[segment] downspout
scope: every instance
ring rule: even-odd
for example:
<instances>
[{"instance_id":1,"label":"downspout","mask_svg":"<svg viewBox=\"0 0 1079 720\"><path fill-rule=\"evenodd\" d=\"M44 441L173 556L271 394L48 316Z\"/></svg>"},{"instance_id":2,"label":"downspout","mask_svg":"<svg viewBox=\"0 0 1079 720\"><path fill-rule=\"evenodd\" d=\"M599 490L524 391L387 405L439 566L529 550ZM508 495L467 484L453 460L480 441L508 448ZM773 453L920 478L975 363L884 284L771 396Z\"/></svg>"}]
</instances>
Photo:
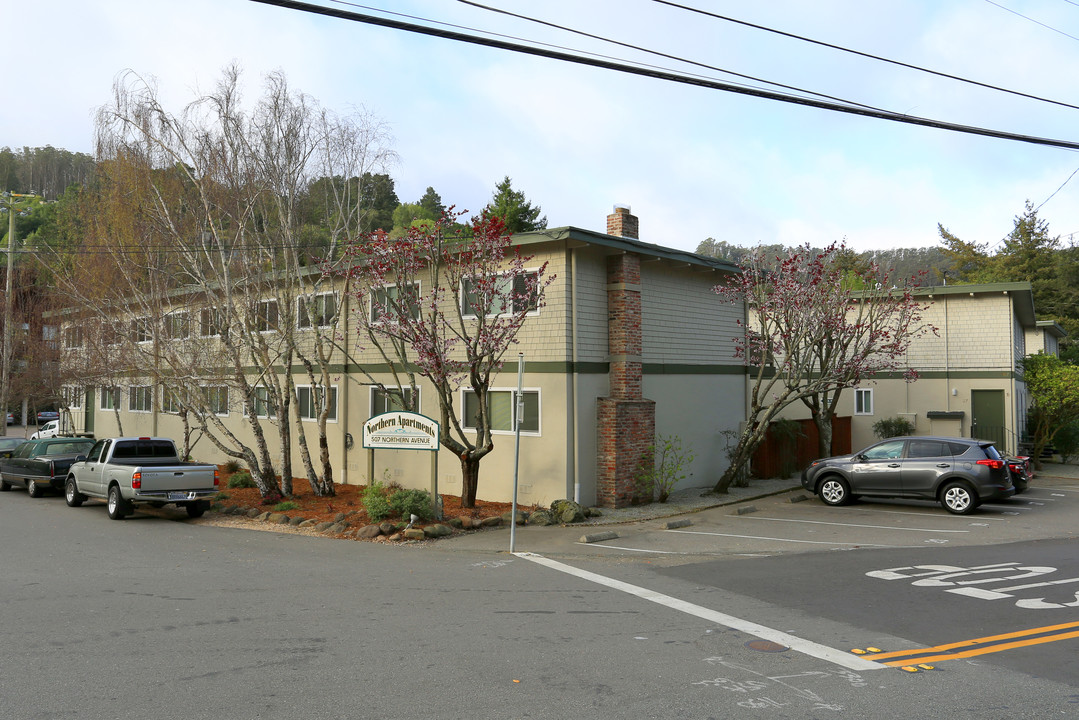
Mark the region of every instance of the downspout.
<instances>
[{"instance_id":1,"label":"downspout","mask_svg":"<svg viewBox=\"0 0 1079 720\"><path fill-rule=\"evenodd\" d=\"M577 282L577 253L574 248L569 248L567 242L567 251L569 256L570 278L569 289L570 295L569 302L571 310L571 361L569 395L568 401L569 409L569 426L567 430L570 436L571 456L570 468L571 478L567 479L567 492L572 485L572 497L576 503L580 503L581 497L579 463L578 398L578 378L579 374L578 355L576 288Z\"/></svg>"},{"instance_id":2,"label":"downspout","mask_svg":"<svg viewBox=\"0 0 1079 720\"><path fill-rule=\"evenodd\" d=\"M1012 423L1007 422L1009 418L1005 417L1006 428L1015 426L1017 396L1016 391L1016 361L1017 349L1016 322L1014 302L1014 294L1005 291L1009 301L1009 323L1011 340L1009 354L1009 365L1011 369L1009 376L1009 385L1011 392L1011 403L1005 402L1005 408L1011 407ZM1010 447L1011 438L1005 436L1005 440L1009 445L1008 453L1017 453L1017 448Z\"/></svg>"},{"instance_id":3,"label":"downspout","mask_svg":"<svg viewBox=\"0 0 1079 720\"><path fill-rule=\"evenodd\" d=\"M348 284L346 280L345 287L341 294L342 298L340 314L340 320L343 324L342 334L343 362L341 389L338 394L340 401L339 413L341 425L341 462L342 466L341 479L342 484L349 484L348 442L349 434L349 400L352 388L349 378L350 373L349 360L349 301Z\"/></svg>"}]
</instances>

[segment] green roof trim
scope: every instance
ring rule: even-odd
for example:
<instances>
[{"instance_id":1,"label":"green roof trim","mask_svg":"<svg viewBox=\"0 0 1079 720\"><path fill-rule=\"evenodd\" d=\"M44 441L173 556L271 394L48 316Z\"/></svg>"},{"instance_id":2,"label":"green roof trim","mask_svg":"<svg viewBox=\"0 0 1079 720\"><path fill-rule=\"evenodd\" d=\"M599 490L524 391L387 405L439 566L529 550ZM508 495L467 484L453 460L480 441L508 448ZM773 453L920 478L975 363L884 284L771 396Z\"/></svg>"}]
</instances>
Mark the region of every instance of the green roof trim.
<instances>
[{"instance_id":1,"label":"green roof trim","mask_svg":"<svg viewBox=\"0 0 1079 720\"><path fill-rule=\"evenodd\" d=\"M631 252L676 262L680 262L729 273L739 272L738 266L727 261L691 252L645 242L633 238L614 236L570 226L565 226L545 230L520 233L513 236L513 243L521 245L526 245L557 241L576 241L623 252Z\"/></svg>"}]
</instances>

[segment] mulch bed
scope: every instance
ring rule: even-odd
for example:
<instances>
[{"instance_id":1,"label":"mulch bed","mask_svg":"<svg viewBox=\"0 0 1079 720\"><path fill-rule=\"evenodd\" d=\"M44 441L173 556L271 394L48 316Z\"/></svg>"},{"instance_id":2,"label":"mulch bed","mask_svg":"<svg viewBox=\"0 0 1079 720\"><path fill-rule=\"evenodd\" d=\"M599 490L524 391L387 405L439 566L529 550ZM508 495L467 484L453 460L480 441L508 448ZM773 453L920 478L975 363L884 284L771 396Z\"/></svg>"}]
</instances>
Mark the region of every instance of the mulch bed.
<instances>
[{"instance_id":1,"label":"mulch bed","mask_svg":"<svg viewBox=\"0 0 1079 720\"><path fill-rule=\"evenodd\" d=\"M282 511L291 518L300 517L318 522L331 522L341 513L350 514L348 521L351 527L356 528L372 523L365 510L362 499L366 486L356 485L334 484L335 496L319 497L313 492L306 478L293 478L293 494L271 504L264 504L258 488L227 488L228 476L222 466L221 471L221 492L215 501L224 506L236 506L243 509L256 509L262 512L272 511L277 502L290 501L299 507ZM458 517L480 519L502 515L511 511L511 503L506 503L477 500L475 508L462 508L460 496L441 494L443 509L443 523ZM416 523L420 528L436 521ZM392 523L403 518L388 518Z\"/></svg>"}]
</instances>

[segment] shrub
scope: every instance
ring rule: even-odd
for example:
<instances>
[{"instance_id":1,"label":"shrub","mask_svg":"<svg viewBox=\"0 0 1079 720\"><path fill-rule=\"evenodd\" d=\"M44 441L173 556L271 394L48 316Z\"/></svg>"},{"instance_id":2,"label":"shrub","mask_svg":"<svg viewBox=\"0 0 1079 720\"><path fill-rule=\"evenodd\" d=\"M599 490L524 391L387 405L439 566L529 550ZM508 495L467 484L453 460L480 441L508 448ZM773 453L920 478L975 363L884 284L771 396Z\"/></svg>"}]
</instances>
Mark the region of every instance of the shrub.
<instances>
[{"instance_id":1,"label":"shrub","mask_svg":"<svg viewBox=\"0 0 1079 720\"><path fill-rule=\"evenodd\" d=\"M1054 438L1053 445L1056 450L1060 455L1064 462L1071 462L1074 457L1079 453L1079 420L1060 427Z\"/></svg>"},{"instance_id":2,"label":"shrub","mask_svg":"<svg viewBox=\"0 0 1079 720\"><path fill-rule=\"evenodd\" d=\"M225 472L231 475L239 471L241 467L239 461L233 459L228 461L224 464L224 468Z\"/></svg>"},{"instance_id":3,"label":"shrub","mask_svg":"<svg viewBox=\"0 0 1079 720\"><path fill-rule=\"evenodd\" d=\"M385 496L383 483L374 480L364 491L362 500L366 513L372 522L379 522L391 516L392 512L390 505Z\"/></svg>"},{"instance_id":4,"label":"shrub","mask_svg":"<svg viewBox=\"0 0 1079 720\"><path fill-rule=\"evenodd\" d=\"M272 510L275 512L284 512L289 510L293 510L299 508L299 506L296 502L290 501L283 501L273 506Z\"/></svg>"},{"instance_id":5,"label":"shrub","mask_svg":"<svg viewBox=\"0 0 1079 720\"><path fill-rule=\"evenodd\" d=\"M657 435L654 444L649 448L636 479L638 490L644 492L644 501L651 501L651 491L657 491L659 503L666 502L671 491L679 481L689 476L687 469L695 458L695 454L687 448L683 448L681 439L676 436L667 436ZM648 462L649 456L653 462Z\"/></svg>"},{"instance_id":6,"label":"shrub","mask_svg":"<svg viewBox=\"0 0 1079 720\"><path fill-rule=\"evenodd\" d=\"M432 510L431 495L428 491L416 489L399 489L389 495L388 503L392 513L399 516L407 521L412 513L422 520L429 520L432 516Z\"/></svg>"},{"instance_id":7,"label":"shrub","mask_svg":"<svg viewBox=\"0 0 1079 720\"><path fill-rule=\"evenodd\" d=\"M872 429L874 433L878 438L883 439L891 437L905 436L912 435L915 430L915 425L905 418L895 417L882 419L873 424Z\"/></svg>"},{"instance_id":8,"label":"shrub","mask_svg":"<svg viewBox=\"0 0 1079 720\"><path fill-rule=\"evenodd\" d=\"M227 483L227 488L253 488L258 487L248 471L240 471L231 475Z\"/></svg>"}]
</instances>

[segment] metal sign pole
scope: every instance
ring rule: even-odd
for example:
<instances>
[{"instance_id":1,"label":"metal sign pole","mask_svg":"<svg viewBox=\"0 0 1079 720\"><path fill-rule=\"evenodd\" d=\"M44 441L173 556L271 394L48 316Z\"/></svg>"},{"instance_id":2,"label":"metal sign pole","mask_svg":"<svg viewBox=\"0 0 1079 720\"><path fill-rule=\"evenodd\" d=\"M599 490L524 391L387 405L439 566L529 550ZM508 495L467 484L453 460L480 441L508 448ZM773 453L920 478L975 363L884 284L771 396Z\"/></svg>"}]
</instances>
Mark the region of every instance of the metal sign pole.
<instances>
[{"instance_id":1,"label":"metal sign pole","mask_svg":"<svg viewBox=\"0 0 1079 720\"><path fill-rule=\"evenodd\" d=\"M519 464L520 436L520 428L524 407L522 391L522 383L524 363L524 353L519 351L517 393L514 424L515 428L515 441L513 487L511 508L510 549L511 553L515 552L515 539L517 519L518 482Z\"/></svg>"}]
</instances>

